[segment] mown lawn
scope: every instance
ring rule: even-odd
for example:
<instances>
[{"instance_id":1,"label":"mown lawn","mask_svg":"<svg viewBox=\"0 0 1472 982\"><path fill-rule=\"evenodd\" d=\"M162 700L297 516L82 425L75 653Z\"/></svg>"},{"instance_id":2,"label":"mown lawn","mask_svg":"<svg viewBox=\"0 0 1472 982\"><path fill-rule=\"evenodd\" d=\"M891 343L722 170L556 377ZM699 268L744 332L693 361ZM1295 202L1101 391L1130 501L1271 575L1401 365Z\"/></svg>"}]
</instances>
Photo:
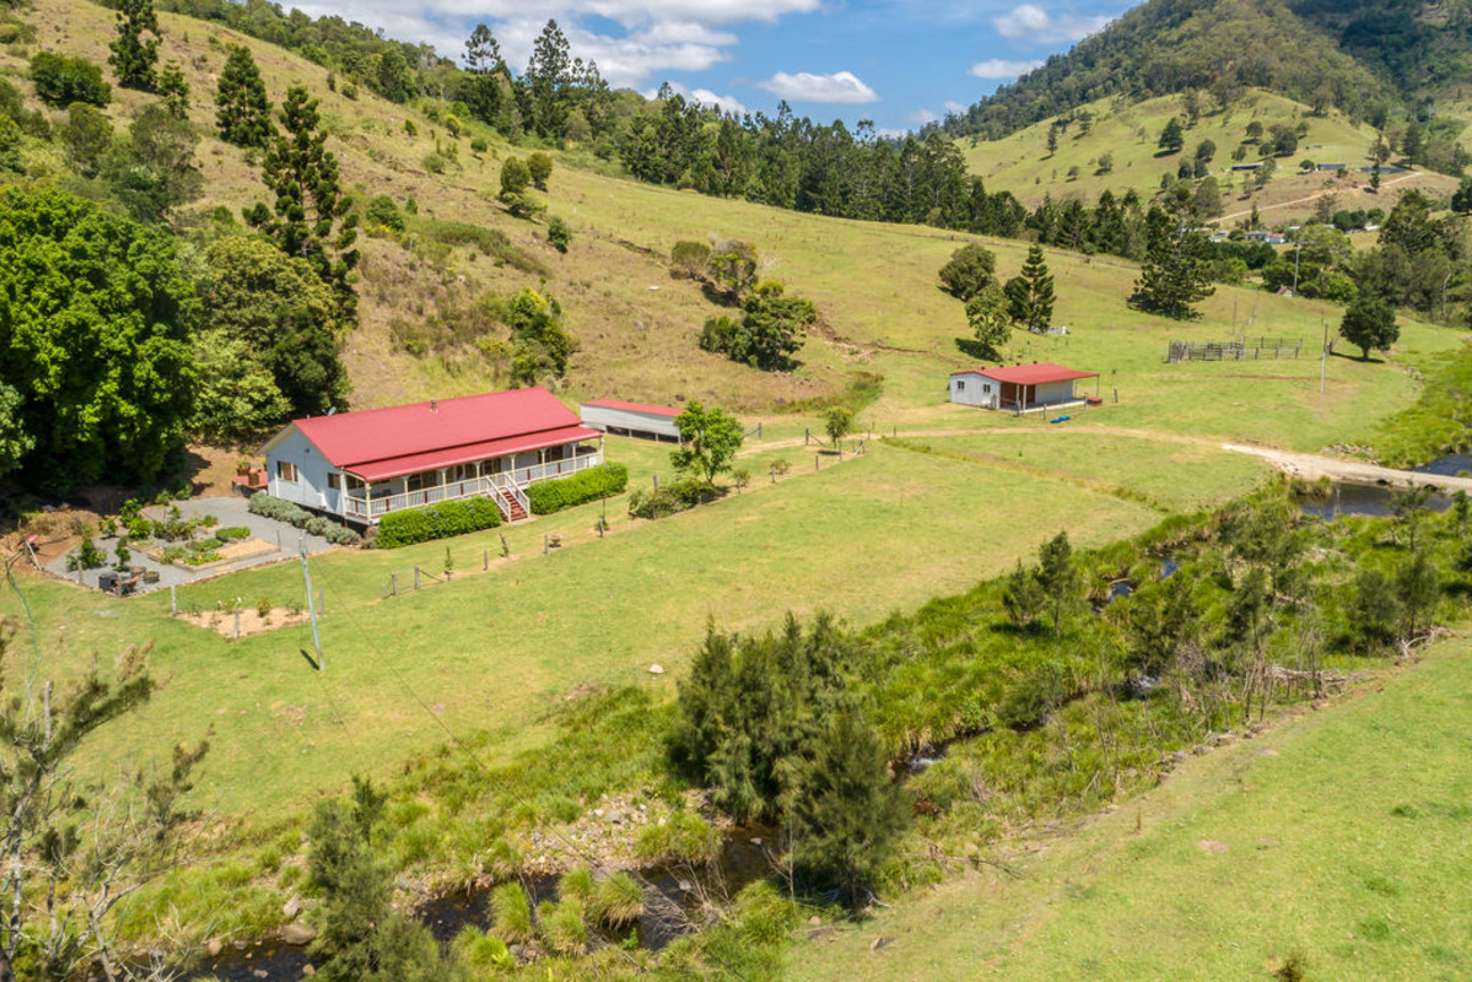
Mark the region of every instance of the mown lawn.
<instances>
[{"instance_id":1,"label":"mown lawn","mask_svg":"<svg viewBox=\"0 0 1472 982\"><path fill-rule=\"evenodd\" d=\"M829 944L800 944L787 965L793 978L1264 978L1296 954L1310 978L1464 979L1472 970L1472 913L1465 902L1466 872L1472 865L1472 668L1461 641L1451 640L1431 650L1425 662L1396 673L1381 685L1250 741L1229 745L1182 767L1164 786L1066 837L1041 839L1039 851L1005 858L1018 877L977 873L906 901ZM891 942L870 953L880 936Z\"/></svg>"}]
</instances>

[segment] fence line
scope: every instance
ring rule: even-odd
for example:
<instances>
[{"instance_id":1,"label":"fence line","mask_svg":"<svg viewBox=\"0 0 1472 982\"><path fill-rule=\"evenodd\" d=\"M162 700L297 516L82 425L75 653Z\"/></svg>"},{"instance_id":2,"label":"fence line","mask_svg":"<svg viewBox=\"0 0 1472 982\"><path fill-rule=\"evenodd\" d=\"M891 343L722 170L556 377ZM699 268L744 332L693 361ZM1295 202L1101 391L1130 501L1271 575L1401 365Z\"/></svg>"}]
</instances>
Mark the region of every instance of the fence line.
<instances>
[{"instance_id":1,"label":"fence line","mask_svg":"<svg viewBox=\"0 0 1472 982\"><path fill-rule=\"evenodd\" d=\"M1167 363L1175 363L1187 361L1231 361L1292 358L1297 359L1301 354L1303 341L1299 339L1258 337L1254 338L1241 338L1229 341L1193 342L1173 340L1168 343Z\"/></svg>"}]
</instances>

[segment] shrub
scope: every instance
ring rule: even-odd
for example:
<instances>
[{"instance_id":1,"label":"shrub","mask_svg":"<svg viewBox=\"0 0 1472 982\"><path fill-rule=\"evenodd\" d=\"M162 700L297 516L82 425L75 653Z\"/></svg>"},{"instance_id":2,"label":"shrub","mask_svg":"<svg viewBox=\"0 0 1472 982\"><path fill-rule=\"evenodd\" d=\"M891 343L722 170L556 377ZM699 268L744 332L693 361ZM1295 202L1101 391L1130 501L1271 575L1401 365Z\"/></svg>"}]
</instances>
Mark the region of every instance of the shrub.
<instances>
[{"instance_id":1,"label":"shrub","mask_svg":"<svg viewBox=\"0 0 1472 982\"><path fill-rule=\"evenodd\" d=\"M476 531L497 527L501 521L500 510L490 499L485 497L443 502L430 506L389 513L380 520L376 543L379 548L395 548L424 541L461 535Z\"/></svg>"},{"instance_id":2,"label":"shrub","mask_svg":"<svg viewBox=\"0 0 1472 982\"><path fill-rule=\"evenodd\" d=\"M648 492L636 490L629 497L629 515L635 518L654 519L668 516L691 508L721 496L722 490L693 477L686 477L662 486L657 490Z\"/></svg>"},{"instance_id":3,"label":"shrub","mask_svg":"<svg viewBox=\"0 0 1472 982\"><path fill-rule=\"evenodd\" d=\"M83 536L77 551L67 557L66 565L67 571L98 569L106 564L106 554L97 547L90 536Z\"/></svg>"},{"instance_id":4,"label":"shrub","mask_svg":"<svg viewBox=\"0 0 1472 982\"><path fill-rule=\"evenodd\" d=\"M614 926L625 925L636 921L644 914L645 904L642 888L627 872L617 872L598 882L592 904L592 911L601 922Z\"/></svg>"},{"instance_id":5,"label":"shrub","mask_svg":"<svg viewBox=\"0 0 1472 982\"><path fill-rule=\"evenodd\" d=\"M621 464L606 463L564 478L531 484L526 490L533 514L546 515L609 495L621 493L627 485L628 475L627 467Z\"/></svg>"},{"instance_id":6,"label":"shrub","mask_svg":"<svg viewBox=\"0 0 1472 982\"><path fill-rule=\"evenodd\" d=\"M547 946L558 954L566 956L578 955L585 951L588 940L588 932L582 903L574 898L567 898L556 904L542 904L539 908L539 919Z\"/></svg>"},{"instance_id":7,"label":"shrub","mask_svg":"<svg viewBox=\"0 0 1472 982\"><path fill-rule=\"evenodd\" d=\"M243 540L250 537L250 532L248 528L239 526L219 528L214 534L216 538L226 542L232 541Z\"/></svg>"},{"instance_id":8,"label":"shrub","mask_svg":"<svg viewBox=\"0 0 1472 982\"><path fill-rule=\"evenodd\" d=\"M30 74L35 86L37 96L50 105L60 108L78 102L104 107L110 100L110 87L103 79L101 67L83 58L66 56L52 52L43 51L33 55L30 64Z\"/></svg>"},{"instance_id":9,"label":"shrub","mask_svg":"<svg viewBox=\"0 0 1472 982\"><path fill-rule=\"evenodd\" d=\"M571 240L571 233L567 225L561 218L553 217L549 222L547 230L547 238L549 243L561 253L566 253Z\"/></svg>"},{"instance_id":10,"label":"shrub","mask_svg":"<svg viewBox=\"0 0 1472 982\"><path fill-rule=\"evenodd\" d=\"M292 503L270 495L259 493L250 498L248 506L250 513L286 523L327 539L332 545L352 545L360 541L360 535L352 529L321 516L317 516Z\"/></svg>"},{"instance_id":11,"label":"shrub","mask_svg":"<svg viewBox=\"0 0 1472 982\"><path fill-rule=\"evenodd\" d=\"M368 202L365 211L365 217L370 225L378 225L397 233L402 233L405 228L405 223L401 213L392 198L386 195L377 195Z\"/></svg>"},{"instance_id":12,"label":"shrub","mask_svg":"<svg viewBox=\"0 0 1472 982\"><path fill-rule=\"evenodd\" d=\"M534 152L528 158L526 164L530 179L534 187L543 191L547 190L547 181L553 169L553 162L548 154L541 152Z\"/></svg>"}]
</instances>

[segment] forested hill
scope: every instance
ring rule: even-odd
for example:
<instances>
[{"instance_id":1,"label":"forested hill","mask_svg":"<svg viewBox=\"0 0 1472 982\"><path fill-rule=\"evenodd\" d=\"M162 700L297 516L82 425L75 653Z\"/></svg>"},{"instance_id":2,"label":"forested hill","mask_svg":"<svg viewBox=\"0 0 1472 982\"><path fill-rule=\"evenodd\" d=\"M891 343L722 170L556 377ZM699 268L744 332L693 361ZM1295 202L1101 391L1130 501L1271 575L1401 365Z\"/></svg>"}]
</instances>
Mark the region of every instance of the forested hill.
<instances>
[{"instance_id":1,"label":"forested hill","mask_svg":"<svg viewBox=\"0 0 1472 982\"><path fill-rule=\"evenodd\" d=\"M1099 99L1115 95L1138 99L1197 90L1209 92L1225 105L1246 86L1268 89L1322 110L1334 105L1355 118L1372 119L1407 106L1407 98L1455 72L1472 48L1466 25L1472 20L1470 0L1450 0L1435 7L1422 0L1148 0L1076 47L944 122L950 134L996 139L1036 122Z\"/></svg>"}]
</instances>

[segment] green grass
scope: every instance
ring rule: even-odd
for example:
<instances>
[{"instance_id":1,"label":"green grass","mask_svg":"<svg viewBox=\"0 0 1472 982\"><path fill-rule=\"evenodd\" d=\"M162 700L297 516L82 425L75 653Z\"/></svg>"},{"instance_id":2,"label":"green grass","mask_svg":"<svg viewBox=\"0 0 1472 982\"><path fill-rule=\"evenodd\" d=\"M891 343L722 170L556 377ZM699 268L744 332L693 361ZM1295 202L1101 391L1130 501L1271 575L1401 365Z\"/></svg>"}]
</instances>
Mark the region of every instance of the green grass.
<instances>
[{"instance_id":1,"label":"green grass","mask_svg":"<svg viewBox=\"0 0 1472 982\"><path fill-rule=\"evenodd\" d=\"M1181 768L1164 786L1073 834L1040 837L1041 850L1007 857L1018 878L978 873L912 899L831 943L799 945L787 960L789 977L861 979L978 976L1014 978L1262 978L1295 953L1305 959L1309 978L1460 978L1471 972L1472 915L1461 899L1472 854L1472 767L1465 749L1472 736L1472 663L1454 640L1433 648L1425 663L1397 674L1379 687L1254 739L1220 749ZM875 954L866 951L879 936L893 942Z\"/></svg>"},{"instance_id":2,"label":"green grass","mask_svg":"<svg viewBox=\"0 0 1472 982\"><path fill-rule=\"evenodd\" d=\"M640 683L667 695L711 616L728 629L772 625L788 609L804 615L822 607L861 624L997 572L1049 530L1067 527L1080 544L1100 544L1154 523L1152 509L1062 482L987 471L968 464L874 445L865 457L825 463L820 474L800 469L773 487L759 469L751 491L670 519L636 524L610 501L611 534L600 541L592 531L597 504L505 531L517 560L481 573L482 550L499 551L495 532L451 541L457 573L452 581L412 593L413 566L440 573L446 544L439 541L387 552L339 551L312 561L313 580L327 601L321 630L328 670L313 674L298 653L312 646L306 628L284 628L233 642L168 616L166 594L121 603L50 581L28 586L42 638L62 667L75 670L93 650L111 655L125 640L154 640L153 664L164 685L147 708L88 748L94 767L151 753L214 728L214 745L197 803L233 816L298 804L358 773L387 774L411 753L444 740L439 720L453 732L495 731L492 756L520 750L545 736L538 723L558 697L583 684ZM180 606L203 610L266 598L281 604L301 598L301 569L289 562L181 589ZM540 556L542 534L564 528L568 547ZM391 573L397 573L400 597L381 599ZM660 662L671 674L653 679L644 669ZM16 614L14 596L6 592L0 610Z\"/></svg>"},{"instance_id":3,"label":"green grass","mask_svg":"<svg viewBox=\"0 0 1472 982\"><path fill-rule=\"evenodd\" d=\"M920 437L910 443L938 453L974 460L979 467L1008 469L1015 473L1046 476L1123 499L1147 504L1163 512L1194 512L1246 494L1270 473L1262 461L1197 443L1170 443L1155 439L1115 435L1103 427L1068 428L1029 421L970 436Z\"/></svg>"},{"instance_id":4,"label":"green grass","mask_svg":"<svg viewBox=\"0 0 1472 982\"><path fill-rule=\"evenodd\" d=\"M1278 159L1277 172L1268 189L1280 197L1306 195L1326 187L1327 175L1298 178L1298 162L1303 159L1361 165L1375 136L1369 126L1356 126L1335 110L1323 118L1309 116L1308 108L1289 99L1261 90L1250 90L1225 113L1202 114L1196 126L1185 130L1186 144L1181 153L1161 156L1157 140L1171 117L1185 118L1184 99L1174 95L1118 104L1112 99L1101 99L1085 107L1095 118L1086 135L1076 121L1059 136L1057 151L1050 155L1046 139L1052 120L1045 120L996 142L962 143L971 170L985 179L990 190L1008 190L1029 206L1036 206L1048 192L1056 199L1079 194L1091 201L1106 189L1118 194L1131 188L1147 199L1159 190L1162 174L1174 175L1181 159L1193 160L1196 146L1208 138L1218 147L1209 168L1228 193L1227 181L1234 177L1239 192L1247 178L1231 172L1233 152L1244 138L1247 125L1256 120L1266 130L1276 122L1295 127L1301 120L1309 123L1309 132L1292 156ZM1113 156L1113 170L1098 175L1099 160L1106 152ZM1250 144L1244 163L1259 161L1256 144ZM1066 177L1073 166L1080 171L1076 180Z\"/></svg>"}]
</instances>

